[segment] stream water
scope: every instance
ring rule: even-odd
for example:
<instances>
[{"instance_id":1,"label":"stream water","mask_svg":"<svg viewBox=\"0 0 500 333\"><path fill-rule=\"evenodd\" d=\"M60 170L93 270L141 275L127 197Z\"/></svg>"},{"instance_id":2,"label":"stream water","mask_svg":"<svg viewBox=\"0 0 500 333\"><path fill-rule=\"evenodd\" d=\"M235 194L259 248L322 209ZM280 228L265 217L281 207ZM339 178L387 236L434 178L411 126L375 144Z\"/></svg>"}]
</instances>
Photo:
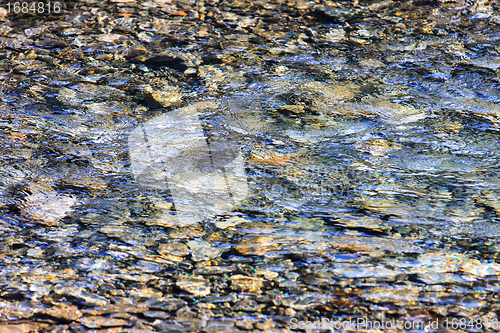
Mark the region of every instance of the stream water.
<instances>
[{"instance_id":1,"label":"stream water","mask_svg":"<svg viewBox=\"0 0 500 333\"><path fill-rule=\"evenodd\" d=\"M500 17L498 4L491 1L311 2L201 2L151 1L67 2L59 15L0 14L0 332L149 332L330 331L326 322L346 323L362 319L382 324L394 319L414 326L401 332L498 331L498 311L500 231ZM364 325L335 328L347 332L368 328Z\"/></svg>"}]
</instances>

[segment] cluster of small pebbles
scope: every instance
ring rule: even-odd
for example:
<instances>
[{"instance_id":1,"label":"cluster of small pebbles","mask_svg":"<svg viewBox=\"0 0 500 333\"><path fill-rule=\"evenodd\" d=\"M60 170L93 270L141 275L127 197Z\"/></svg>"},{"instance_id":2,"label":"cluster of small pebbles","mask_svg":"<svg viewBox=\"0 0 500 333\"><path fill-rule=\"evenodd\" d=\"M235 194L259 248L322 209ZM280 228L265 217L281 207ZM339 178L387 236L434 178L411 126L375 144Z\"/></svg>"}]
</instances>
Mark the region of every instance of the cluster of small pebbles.
<instances>
[{"instance_id":1,"label":"cluster of small pebbles","mask_svg":"<svg viewBox=\"0 0 500 333\"><path fill-rule=\"evenodd\" d=\"M500 310L497 296L500 286L500 93L500 5L494 0L333 1L313 0L196 0L66 0L59 13L9 13L3 3L0 10L0 333L15 332L322 332L306 323L364 318L375 320L477 320L483 330L497 331ZM204 131L212 138L222 133L239 144L246 164L250 195L231 211L196 224L181 226L174 223L175 206L168 190L141 188L131 173L126 134L155 116L201 101L217 101L217 106L203 114Z\"/></svg>"}]
</instances>

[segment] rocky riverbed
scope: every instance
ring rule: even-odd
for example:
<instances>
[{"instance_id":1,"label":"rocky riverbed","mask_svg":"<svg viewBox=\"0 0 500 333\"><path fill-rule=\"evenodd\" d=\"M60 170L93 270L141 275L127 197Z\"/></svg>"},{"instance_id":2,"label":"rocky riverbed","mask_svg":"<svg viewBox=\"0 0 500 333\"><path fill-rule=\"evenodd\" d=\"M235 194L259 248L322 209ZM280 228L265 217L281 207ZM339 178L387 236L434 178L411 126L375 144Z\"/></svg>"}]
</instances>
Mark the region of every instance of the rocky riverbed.
<instances>
[{"instance_id":1,"label":"rocky riverbed","mask_svg":"<svg viewBox=\"0 0 500 333\"><path fill-rule=\"evenodd\" d=\"M292 332L360 331L368 327L347 325L361 319L375 323L400 322L402 327L377 327L383 332L469 332L498 331L500 276L500 5L494 0L332 1L155 0L63 1L59 12L22 12L22 8L0 4L0 332ZM175 192L164 183L165 175L177 174L187 162L201 184L211 183L211 189L231 188L228 209L200 199L194 207L208 214L201 220L192 214L180 220L181 195L191 183ZM194 129L171 116L195 108L197 112L197 130L207 141L190 150L183 150L167 169L164 140L154 141L155 119L169 119L168 136L185 144L180 131ZM238 181L216 173L230 164L244 167ZM134 170L145 167L146 153L161 167L140 176ZM210 161L221 166L212 167L201 159L211 146ZM134 151L131 132L140 144ZM247 195L236 196L238 185Z\"/></svg>"}]
</instances>

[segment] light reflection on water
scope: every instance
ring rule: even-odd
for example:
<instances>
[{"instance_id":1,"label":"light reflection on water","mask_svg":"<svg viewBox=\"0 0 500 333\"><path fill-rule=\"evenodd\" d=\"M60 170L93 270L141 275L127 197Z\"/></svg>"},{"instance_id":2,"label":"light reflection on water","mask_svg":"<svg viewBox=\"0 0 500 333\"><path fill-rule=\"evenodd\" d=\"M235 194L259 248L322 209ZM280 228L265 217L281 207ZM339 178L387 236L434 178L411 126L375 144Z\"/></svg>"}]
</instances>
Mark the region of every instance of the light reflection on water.
<instances>
[{"instance_id":1,"label":"light reflection on water","mask_svg":"<svg viewBox=\"0 0 500 333\"><path fill-rule=\"evenodd\" d=\"M438 100L430 98L432 110L425 118L398 118L398 123L387 123L383 115L371 114L365 104L339 102L338 107L343 109L343 115L329 116L330 105L318 117L323 126L302 125L284 118L271 107L284 104L281 96L290 94L290 87L298 87L302 83L293 83L293 78L287 77L288 83L252 85L243 93L239 92L235 97L238 102L231 102L231 94L225 97L233 112L251 115L240 120L239 127L245 127L257 113L262 119L253 118L252 127L259 129L245 132L238 140L247 154L261 150L264 143L266 150L273 150L282 155L297 153L291 162L277 165L270 163L247 163L247 168L252 178L250 182L252 195L264 195L276 208L299 212L317 213L326 212L334 216L336 207L348 207L354 212L359 210L402 223L433 225L444 232L459 219L474 221L485 221L497 218L476 204L484 188L498 192L498 186L491 186L491 175L497 173L500 141L493 126L470 118L472 111L465 115L462 110L473 110L479 115L497 112L492 103L480 108L462 101L454 113L450 112L450 105L457 106L457 95L447 93L451 89L434 85L433 90L413 82L416 92L407 91L407 99L418 98L417 108L424 108L426 103L420 97L422 93L440 96ZM473 97L481 98L478 94L471 95L466 88L453 87L454 91L458 91L461 98ZM402 78L397 82L386 82L390 84L411 82ZM210 133L213 138L227 132ZM488 104L497 99L488 95ZM457 216L449 216L454 208ZM259 137L251 134L267 133ZM276 145L273 141L279 140L281 144ZM465 227L462 232L470 233ZM329 123L324 122L325 117L329 119ZM268 123L260 125L265 119Z\"/></svg>"},{"instance_id":2,"label":"light reflection on water","mask_svg":"<svg viewBox=\"0 0 500 333\"><path fill-rule=\"evenodd\" d=\"M437 75L418 77L406 73L406 68L393 67L372 69L362 67L358 73L368 72L380 80L372 84L339 82L331 78L322 83L297 71L281 75L263 75L261 79L231 87L217 99L219 106L199 112L204 134L210 143L231 142L240 147L248 182L248 197L230 210L209 218L184 231L193 240L207 235L219 229L238 234L243 240L219 239L211 244L225 251L235 248L243 254L259 257L263 253L271 258L300 253L313 263L329 260L346 263L343 267L325 268L333 281L343 277L383 277L396 275L387 268L395 265L394 261L382 263L380 271L370 264L358 267L360 263L381 257L384 251L394 253L420 253L443 246L440 240L446 237L456 240L479 238L494 240L500 238L500 148L498 93L479 77L447 78ZM167 239L176 226L174 194L163 186L146 188L132 175L127 137L139 125L173 110L148 111L143 107L126 107L134 112L122 112L125 104L110 102L92 105L91 112L84 108L66 108L64 112L48 116L46 110L28 109L31 123L17 124L17 138L5 138L1 196L4 207L15 207L26 201L25 187L33 183L45 183L66 198L77 198L69 216L61 219L60 224L74 219L79 224L65 227L40 227L33 232L38 236L59 243L83 239L113 245L97 260L83 259L73 264L80 269L116 269L115 263L131 257L126 248L139 258L153 254L143 247L156 244L152 237ZM22 215L23 223L36 226L38 222L29 219L37 214L24 207L19 215L15 210L3 218L2 225L13 227L11 220ZM47 144L43 147L23 152L25 134ZM342 60L336 63L321 62L307 66L336 66L333 71L348 71L351 65ZM93 246L83 243L73 250L85 256L97 253ZM360 253L352 256L337 253L345 250ZM32 198L52 198L58 196L38 194ZM143 262L144 269L159 270ZM416 264L410 260L401 266L407 267ZM22 111L10 110L7 114L15 115ZM290 105L299 105L304 108L286 108ZM295 58L301 63L310 59ZM119 235L122 228L127 235ZM119 114L111 117L107 112Z\"/></svg>"}]
</instances>

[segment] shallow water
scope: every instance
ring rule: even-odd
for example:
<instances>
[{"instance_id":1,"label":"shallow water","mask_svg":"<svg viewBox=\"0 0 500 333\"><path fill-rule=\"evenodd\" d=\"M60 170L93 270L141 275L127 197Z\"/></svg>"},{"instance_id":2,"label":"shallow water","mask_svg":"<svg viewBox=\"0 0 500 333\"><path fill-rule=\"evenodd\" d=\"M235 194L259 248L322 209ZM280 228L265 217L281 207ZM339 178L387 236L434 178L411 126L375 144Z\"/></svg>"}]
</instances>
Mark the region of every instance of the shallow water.
<instances>
[{"instance_id":1,"label":"shallow water","mask_svg":"<svg viewBox=\"0 0 500 333\"><path fill-rule=\"evenodd\" d=\"M500 271L498 260L500 233L500 123L498 6L482 1L473 6L463 4L389 3L331 7L321 4L302 14L300 4L291 5L289 14L304 22L296 35L279 26L285 21L262 20L268 29L259 30L251 12L240 23L229 19L245 6L227 8L211 33L216 37L219 29L241 29L215 45L190 24L199 19L182 6L166 21L157 9L133 17L75 6L93 25L70 15L66 26L58 19L46 21L56 35L35 34L21 17L2 25L0 141L0 321L26 331L58 330L81 332L103 330L214 332L222 330L295 331L291 320L346 320L358 318L416 320L482 319L481 325L463 330L495 329ZM422 29L421 15L438 21L432 33ZM464 12L452 24L443 31L439 22ZM257 4L265 17L272 17L267 3Z\"/></svg>"}]
</instances>

